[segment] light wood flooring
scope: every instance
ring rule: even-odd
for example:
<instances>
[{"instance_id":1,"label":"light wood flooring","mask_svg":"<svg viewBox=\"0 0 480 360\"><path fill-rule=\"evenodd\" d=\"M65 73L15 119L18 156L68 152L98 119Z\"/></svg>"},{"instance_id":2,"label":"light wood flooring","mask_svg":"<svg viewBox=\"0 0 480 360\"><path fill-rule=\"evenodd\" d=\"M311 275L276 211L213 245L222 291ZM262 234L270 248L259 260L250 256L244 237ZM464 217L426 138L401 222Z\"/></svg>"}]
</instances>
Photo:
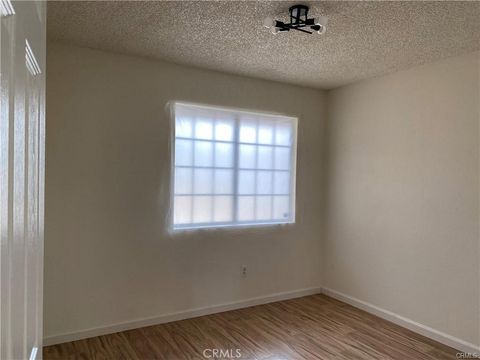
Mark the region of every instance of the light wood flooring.
<instances>
[{"instance_id":1,"label":"light wood flooring","mask_svg":"<svg viewBox=\"0 0 480 360\"><path fill-rule=\"evenodd\" d=\"M314 295L296 299L284 301L153 326L46 347L43 350L44 359L192 359L234 359L251 360L255 359L274 360L307 359L397 359L402 360L441 359L456 359L455 355L458 351L324 295ZM213 349L218 349L217 355L221 355L220 350L229 352L230 357L207 357L214 355Z\"/></svg>"}]
</instances>

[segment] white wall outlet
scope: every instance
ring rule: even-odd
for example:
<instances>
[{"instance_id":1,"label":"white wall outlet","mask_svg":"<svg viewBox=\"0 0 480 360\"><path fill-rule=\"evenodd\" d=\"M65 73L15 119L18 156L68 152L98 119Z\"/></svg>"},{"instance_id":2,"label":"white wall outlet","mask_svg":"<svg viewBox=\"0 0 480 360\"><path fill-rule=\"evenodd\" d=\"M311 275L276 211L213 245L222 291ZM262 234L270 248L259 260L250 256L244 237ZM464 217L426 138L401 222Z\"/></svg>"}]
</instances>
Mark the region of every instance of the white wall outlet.
<instances>
[{"instance_id":1,"label":"white wall outlet","mask_svg":"<svg viewBox=\"0 0 480 360\"><path fill-rule=\"evenodd\" d=\"M243 278L247 277L247 266L245 265L243 265L241 269L241 275Z\"/></svg>"}]
</instances>

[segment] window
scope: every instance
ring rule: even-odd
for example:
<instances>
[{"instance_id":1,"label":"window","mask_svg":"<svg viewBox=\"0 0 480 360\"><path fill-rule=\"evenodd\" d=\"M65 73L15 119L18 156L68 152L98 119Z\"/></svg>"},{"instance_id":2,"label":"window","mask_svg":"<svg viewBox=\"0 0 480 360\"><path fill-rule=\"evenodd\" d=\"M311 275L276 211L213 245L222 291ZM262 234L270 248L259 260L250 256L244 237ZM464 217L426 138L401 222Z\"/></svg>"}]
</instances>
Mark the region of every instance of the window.
<instances>
[{"instance_id":1,"label":"window","mask_svg":"<svg viewBox=\"0 0 480 360\"><path fill-rule=\"evenodd\" d=\"M295 219L295 191L296 127L297 119L283 116L206 107L176 102L174 106L175 124L175 131L173 211L173 228L175 229L265 224L292 223Z\"/></svg>"}]
</instances>

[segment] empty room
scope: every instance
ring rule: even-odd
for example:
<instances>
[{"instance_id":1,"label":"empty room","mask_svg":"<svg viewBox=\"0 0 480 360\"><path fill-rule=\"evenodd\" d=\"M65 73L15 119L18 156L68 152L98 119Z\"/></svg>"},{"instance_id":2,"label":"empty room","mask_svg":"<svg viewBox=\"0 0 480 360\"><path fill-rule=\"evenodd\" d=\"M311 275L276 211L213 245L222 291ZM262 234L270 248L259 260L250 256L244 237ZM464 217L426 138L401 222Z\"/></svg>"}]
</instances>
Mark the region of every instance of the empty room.
<instances>
[{"instance_id":1,"label":"empty room","mask_svg":"<svg viewBox=\"0 0 480 360\"><path fill-rule=\"evenodd\" d=\"M480 359L480 1L0 1L0 360L126 359L355 360Z\"/></svg>"}]
</instances>

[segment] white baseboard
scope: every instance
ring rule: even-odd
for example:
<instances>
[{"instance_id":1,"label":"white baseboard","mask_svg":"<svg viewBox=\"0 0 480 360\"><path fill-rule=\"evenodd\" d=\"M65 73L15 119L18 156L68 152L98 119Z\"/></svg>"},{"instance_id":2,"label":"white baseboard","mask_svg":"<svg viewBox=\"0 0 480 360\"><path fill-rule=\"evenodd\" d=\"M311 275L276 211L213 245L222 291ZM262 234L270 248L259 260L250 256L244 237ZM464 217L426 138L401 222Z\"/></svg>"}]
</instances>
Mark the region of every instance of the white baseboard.
<instances>
[{"instance_id":1,"label":"white baseboard","mask_svg":"<svg viewBox=\"0 0 480 360\"><path fill-rule=\"evenodd\" d=\"M480 347L416 322L404 317L361 300L328 288L313 287L315 288L310 288L286 292L277 293L233 302L172 313L149 318L140 319L106 326L87 329L69 333L50 336L44 339L44 346L52 345L77 340L128 330L196 317L254 306L321 293L341 301L422 335L463 352L480 354Z\"/></svg>"},{"instance_id":2,"label":"white baseboard","mask_svg":"<svg viewBox=\"0 0 480 360\"><path fill-rule=\"evenodd\" d=\"M142 327L149 326L196 317L254 306L316 294L322 292L320 287L310 288L261 296L233 302L211 306L192 309L184 311L161 315L156 317L140 319L111 325L87 329L69 333L50 336L44 338L44 346L52 345L98 336L129 330Z\"/></svg>"},{"instance_id":3,"label":"white baseboard","mask_svg":"<svg viewBox=\"0 0 480 360\"><path fill-rule=\"evenodd\" d=\"M396 324L408 329L419 334L432 339L446 345L465 353L473 353L480 354L480 347L429 327L389 311L350 296L328 288L322 288L322 293L326 295L348 304Z\"/></svg>"}]
</instances>

